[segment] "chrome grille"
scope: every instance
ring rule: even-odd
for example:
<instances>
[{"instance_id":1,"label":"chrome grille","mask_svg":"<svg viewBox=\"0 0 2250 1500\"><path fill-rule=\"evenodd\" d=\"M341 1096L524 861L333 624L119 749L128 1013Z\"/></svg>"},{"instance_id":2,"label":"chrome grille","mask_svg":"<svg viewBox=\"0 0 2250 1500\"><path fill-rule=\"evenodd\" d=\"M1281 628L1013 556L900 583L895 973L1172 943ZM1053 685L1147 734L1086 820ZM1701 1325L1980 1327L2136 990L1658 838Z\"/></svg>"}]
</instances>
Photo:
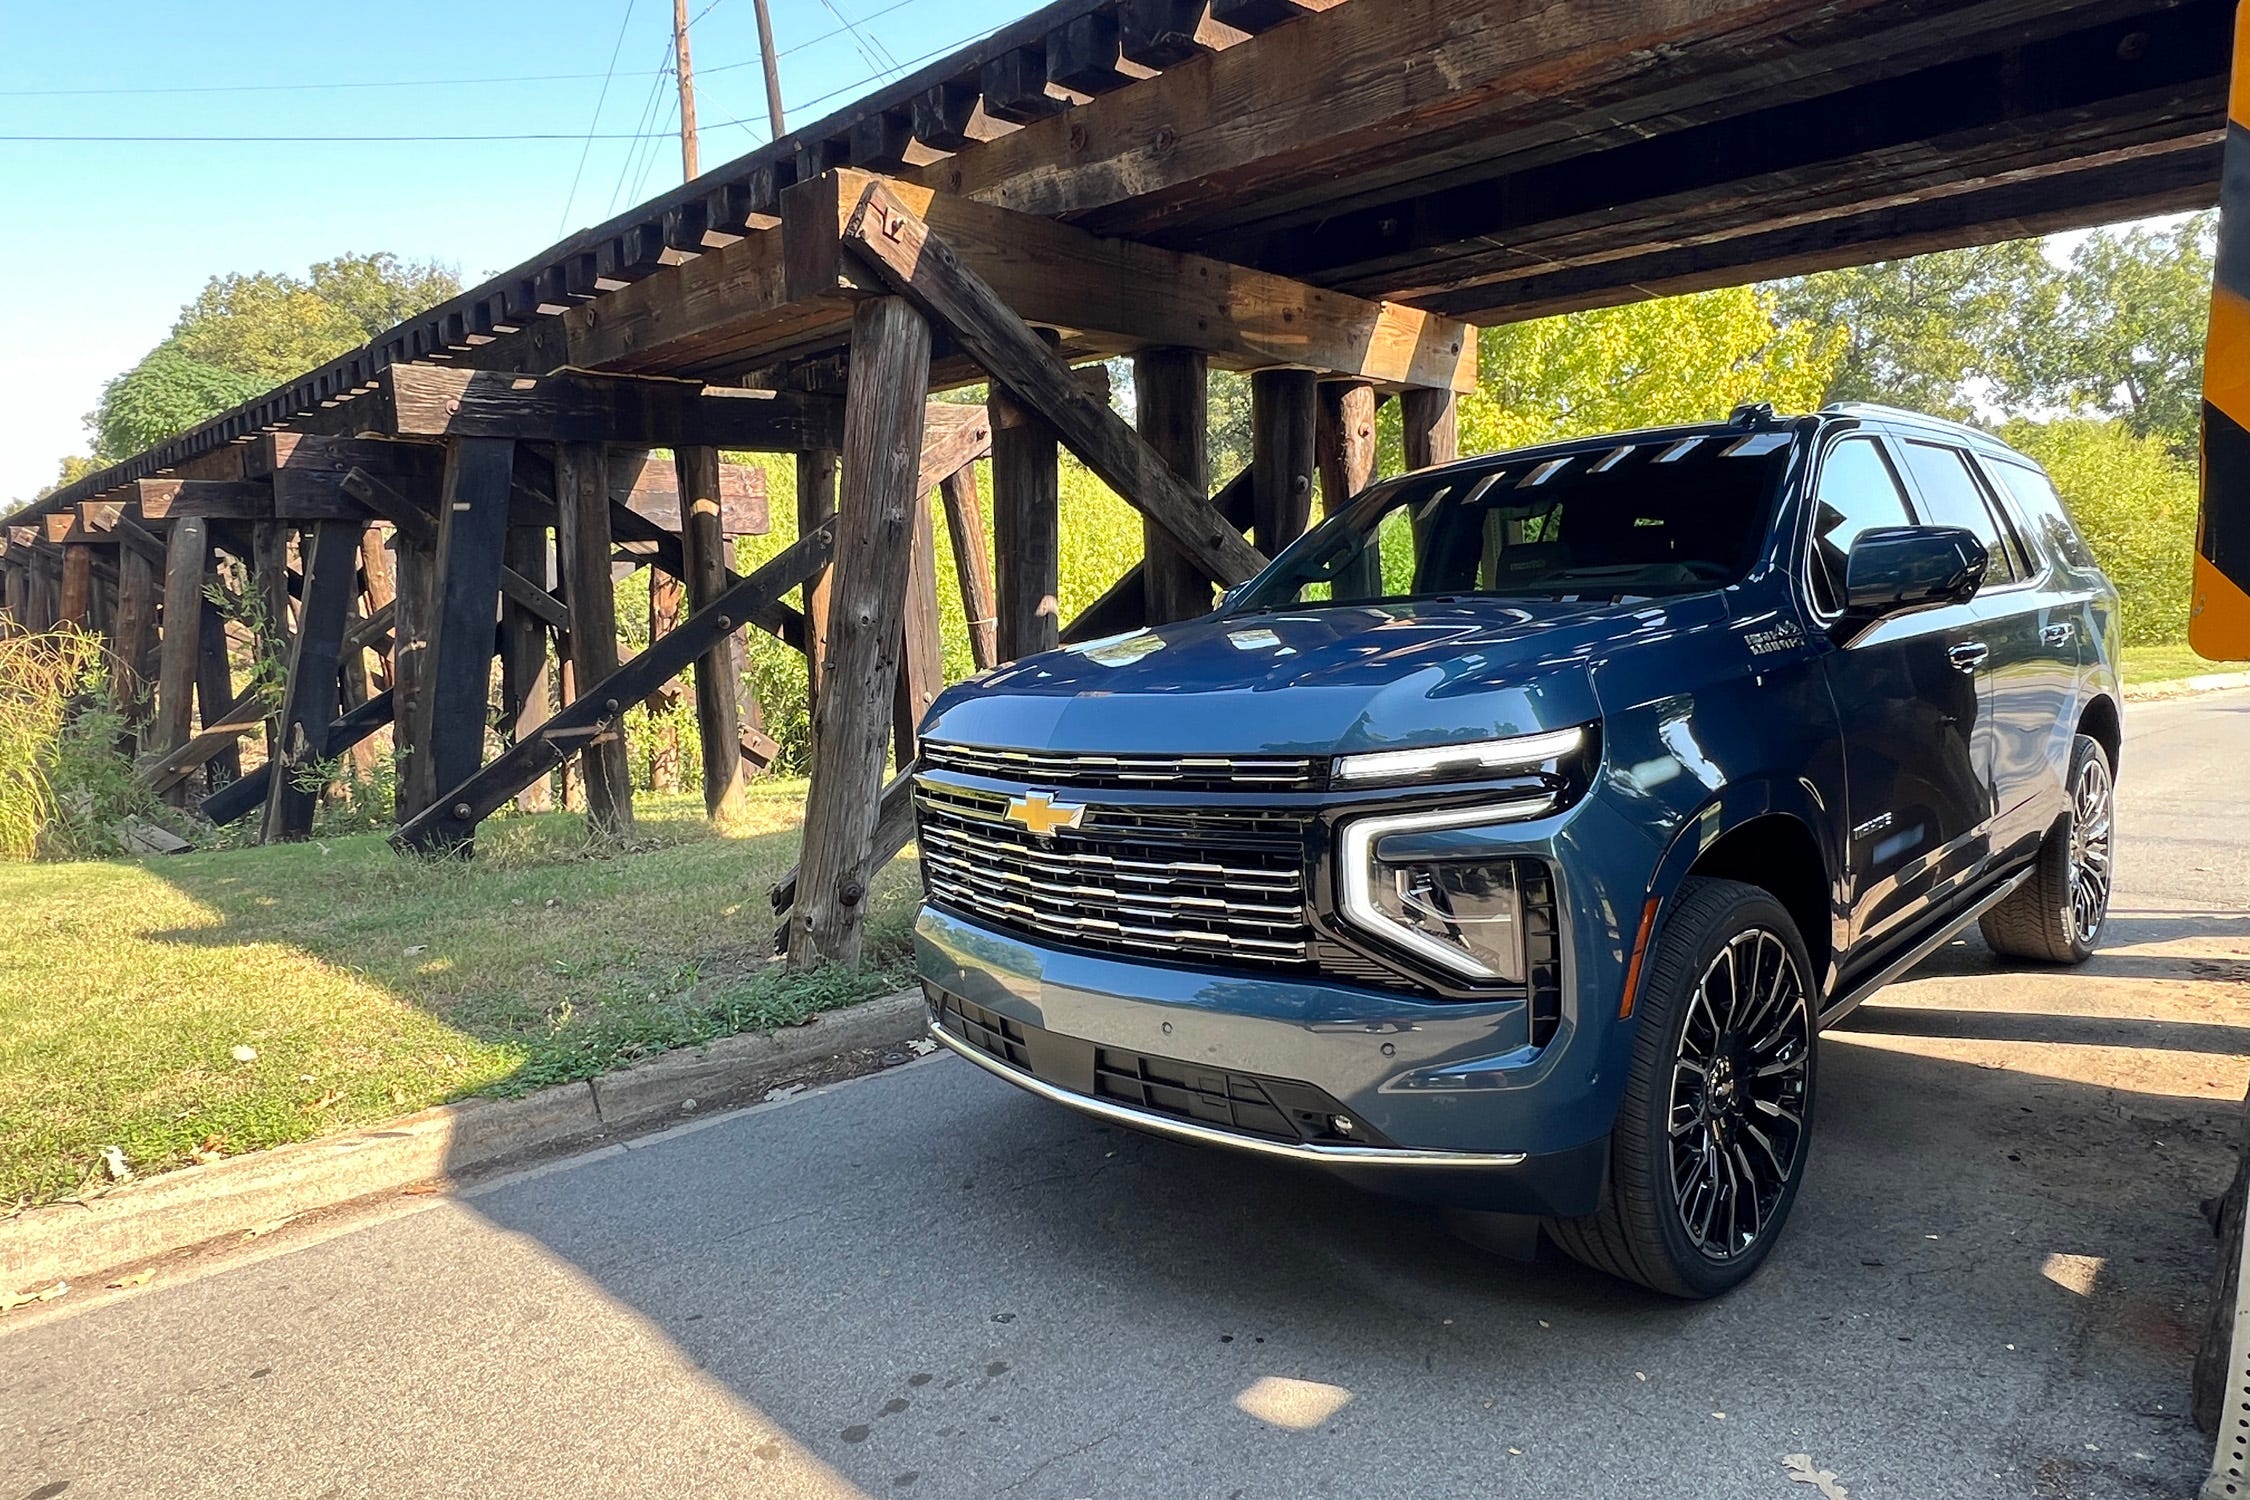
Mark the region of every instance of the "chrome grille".
<instances>
[{"instance_id":1,"label":"chrome grille","mask_svg":"<svg viewBox=\"0 0 2250 1500\"><path fill-rule=\"evenodd\" d=\"M1079 825L1042 838L1005 819L1009 796L924 777L915 788L925 889L933 901L996 925L1100 949L1208 961L1214 958L1264 966L1301 964L1309 957L1304 882L1304 816L1268 809L1170 808L1091 805Z\"/></svg>"},{"instance_id":2,"label":"chrome grille","mask_svg":"<svg viewBox=\"0 0 2250 1500\"><path fill-rule=\"evenodd\" d=\"M923 740L918 748L925 767L1054 787L1105 788L1140 788L1199 791L1295 791L1317 789L1319 764L1311 757L1202 755L1119 755L1037 751L964 745Z\"/></svg>"}]
</instances>

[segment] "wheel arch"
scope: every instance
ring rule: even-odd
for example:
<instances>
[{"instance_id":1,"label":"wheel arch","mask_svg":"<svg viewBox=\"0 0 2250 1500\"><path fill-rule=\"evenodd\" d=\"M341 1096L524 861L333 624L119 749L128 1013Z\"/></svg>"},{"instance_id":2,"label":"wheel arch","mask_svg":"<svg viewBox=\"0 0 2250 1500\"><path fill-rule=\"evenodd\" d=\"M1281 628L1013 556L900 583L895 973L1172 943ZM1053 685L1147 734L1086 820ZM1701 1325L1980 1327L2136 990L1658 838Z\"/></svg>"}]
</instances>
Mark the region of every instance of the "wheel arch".
<instances>
[{"instance_id":1,"label":"wheel arch","mask_svg":"<svg viewBox=\"0 0 2250 1500\"><path fill-rule=\"evenodd\" d=\"M1831 823L1813 793L1801 783L1752 782L1729 785L1682 825L1657 866L1637 947L1651 941L1684 880L1695 877L1732 879L1767 891L1793 916L1811 958L1817 990L1827 993L1838 955L1838 858L1823 830Z\"/></svg>"},{"instance_id":2,"label":"wheel arch","mask_svg":"<svg viewBox=\"0 0 2250 1500\"><path fill-rule=\"evenodd\" d=\"M2088 701L2079 716L2077 732L2088 735L2101 744L2108 757L2113 778L2119 768L2122 743L2122 723L2117 700L2105 693L2096 695Z\"/></svg>"}]
</instances>

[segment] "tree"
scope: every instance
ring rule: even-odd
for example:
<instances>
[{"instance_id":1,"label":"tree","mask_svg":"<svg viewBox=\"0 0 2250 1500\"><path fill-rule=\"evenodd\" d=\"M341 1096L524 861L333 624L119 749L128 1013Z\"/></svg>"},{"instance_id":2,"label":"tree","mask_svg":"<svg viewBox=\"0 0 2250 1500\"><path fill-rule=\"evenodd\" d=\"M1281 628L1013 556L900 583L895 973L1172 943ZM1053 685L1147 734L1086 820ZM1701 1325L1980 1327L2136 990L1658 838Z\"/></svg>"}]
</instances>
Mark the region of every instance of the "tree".
<instances>
[{"instance_id":1,"label":"tree","mask_svg":"<svg viewBox=\"0 0 2250 1500\"><path fill-rule=\"evenodd\" d=\"M451 269L380 253L342 256L314 265L305 278L269 272L214 277L182 311L168 337L136 365L105 385L100 407L86 419L96 438L95 460L120 461L350 350L460 291Z\"/></svg>"},{"instance_id":2,"label":"tree","mask_svg":"<svg viewBox=\"0 0 2250 1500\"><path fill-rule=\"evenodd\" d=\"M1462 451L1478 452L1573 436L1721 417L1742 401L1770 401L1783 410L1814 406L1832 378L1838 342L1807 322L1779 316L1774 297L1753 287L1736 287L1486 329L1479 338L1479 387L1459 402Z\"/></svg>"},{"instance_id":3,"label":"tree","mask_svg":"<svg viewBox=\"0 0 2250 1500\"><path fill-rule=\"evenodd\" d=\"M2047 423L2014 421L2001 428L1999 436L2046 467L2073 520L2120 593L2123 634L2127 644L2171 643L2185 639L2191 590L2198 488L2196 463L2169 450L2161 435L2136 436L2124 421L2068 418Z\"/></svg>"},{"instance_id":4,"label":"tree","mask_svg":"<svg viewBox=\"0 0 2250 1500\"><path fill-rule=\"evenodd\" d=\"M2135 436L2159 438L2176 456L2195 453L2200 421L2204 339L2212 281L2217 216L2206 211L2169 228L2134 227L2091 234L2073 252L2060 319L2037 340L2029 394L2056 406L2117 416Z\"/></svg>"},{"instance_id":5,"label":"tree","mask_svg":"<svg viewBox=\"0 0 2250 1500\"><path fill-rule=\"evenodd\" d=\"M2026 371L2052 362L2026 346L2025 335L2052 328L2064 298L2063 275L2034 240L2020 240L1849 268L1778 282L1773 289L1781 316L1815 325L1841 341L1841 352L1821 401L1876 401L1963 420L1972 415L1972 395L1980 388L2018 393L2035 384Z\"/></svg>"}]
</instances>

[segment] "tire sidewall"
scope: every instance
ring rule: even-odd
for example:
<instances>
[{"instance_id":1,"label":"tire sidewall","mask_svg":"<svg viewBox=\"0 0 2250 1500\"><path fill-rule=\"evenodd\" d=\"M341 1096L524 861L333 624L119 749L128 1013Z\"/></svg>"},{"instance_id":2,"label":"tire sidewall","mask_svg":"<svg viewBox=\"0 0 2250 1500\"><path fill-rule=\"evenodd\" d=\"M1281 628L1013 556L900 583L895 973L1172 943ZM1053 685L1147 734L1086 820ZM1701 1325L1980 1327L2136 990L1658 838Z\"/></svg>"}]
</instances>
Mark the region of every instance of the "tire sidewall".
<instances>
[{"instance_id":1,"label":"tire sidewall","mask_svg":"<svg viewBox=\"0 0 2250 1500\"><path fill-rule=\"evenodd\" d=\"M1654 1216L1670 1266L1696 1297L1710 1297L1740 1284L1756 1271L1782 1234L1807 1168L1818 1096L1818 998L1808 952L1788 912L1759 888L1726 883L1731 898L1717 911L1694 912L1689 931L1675 920L1661 936L1657 975L1668 980L1670 993L1643 995L1643 1030L1635 1049L1634 1071L1641 1074L1648 1108L1621 1118L1619 1148L1640 1153L1654 1197ZM1668 1107L1672 1071L1696 983L1733 937L1753 927L1766 927L1781 939L1806 991L1809 1035L1805 1119L1794 1170L1775 1206L1771 1224L1747 1253L1724 1262L1711 1259L1693 1244L1679 1216L1672 1194Z\"/></svg>"},{"instance_id":2,"label":"tire sidewall","mask_svg":"<svg viewBox=\"0 0 2250 1500\"><path fill-rule=\"evenodd\" d=\"M2062 906L2058 915L2073 964L2086 962L2098 949L2109 919L2110 896L2114 894L2116 874L2116 802L2115 767L2099 740L2081 732L2075 736L2066 779L2066 810L2061 829L2059 852L2061 864L2060 881ZM2101 919L2089 940L2080 941L2070 904L2072 883L2076 875L2071 861L2077 821L2076 787L2083 767L2090 758L2100 758L2109 777L2110 853L2109 889L2105 894Z\"/></svg>"}]
</instances>

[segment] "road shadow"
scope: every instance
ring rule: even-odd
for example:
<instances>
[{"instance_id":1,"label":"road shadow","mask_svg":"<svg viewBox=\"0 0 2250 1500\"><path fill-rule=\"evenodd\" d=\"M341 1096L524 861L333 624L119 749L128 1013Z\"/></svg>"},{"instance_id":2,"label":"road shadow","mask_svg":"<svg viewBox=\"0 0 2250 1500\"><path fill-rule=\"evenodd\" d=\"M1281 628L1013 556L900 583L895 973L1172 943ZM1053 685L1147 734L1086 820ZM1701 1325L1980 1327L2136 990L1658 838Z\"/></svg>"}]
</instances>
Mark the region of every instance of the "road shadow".
<instances>
[{"instance_id":1,"label":"road shadow","mask_svg":"<svg viewBox=\"0 0 2250 1500\"><path fill-rule=\"evenodd\" d=\"M1326 1176L1093 1124L946 1059L473 1200L474 1211L590 1275L829 1467L871 1495L1481 1493L1493 1466L1520 1452L1568 1453L1567 1478L1526 1494L1779 1494L1772 1454L1808 1449L1876 1494L2166 1496L2192 1489L2208 1452L2185 1420L2189 1364L2213 1249L2196 1207L2231 1171L2232 1104L2163 1093L2164 1059L2211 1052L2236 1029L2151 1026L2133 1036L2151 1054L2151 1091L2129 1092L1827 1039L1814 1158L1793 1225L1756 1282L1716 1304L1671 1303L1558 1259L1519 1265L1467 1248L1427 1208L1362 1194ZM2053 1017L2001 1016L1989 1024L2032 1041L2075 1040ZM1875 1016L1884 1030L1934 1024L1920 1009ZM1955 1484L1969 1473L2011 1476L1999 1488Z\"/></svg>"}]
</instances>

